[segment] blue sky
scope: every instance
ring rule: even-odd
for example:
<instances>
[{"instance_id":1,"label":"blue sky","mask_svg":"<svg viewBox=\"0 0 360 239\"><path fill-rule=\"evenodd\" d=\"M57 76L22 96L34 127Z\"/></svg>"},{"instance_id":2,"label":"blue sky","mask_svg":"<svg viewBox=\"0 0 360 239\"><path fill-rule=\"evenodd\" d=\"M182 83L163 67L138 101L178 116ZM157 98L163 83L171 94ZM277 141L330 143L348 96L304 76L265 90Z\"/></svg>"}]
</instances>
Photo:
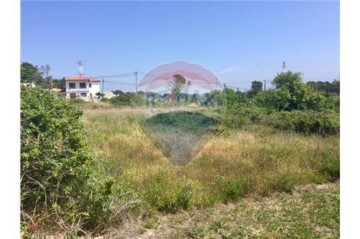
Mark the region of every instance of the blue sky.
<instances>
[{"instance_id":1,"label":"blue sky","mask_svg":"<svg viewBox=\"0 0 360 239\"><path fill-rule=\"evenodd\" d=\"M21 60L37 65L51 64L50 74L57 78L78 74L77 60L84 61L84 74L91 76L111 75L137 71L146 73L160 64L181 60L202 65L217 75L220 81L241 90L249 87L252 80L270 81L282 70L282 62L285 61L287 70L302 72L304 81L317 80L325 81L340 77L340 34L339 1L274 1L252 2L245 1L235 2L125 2L117 1L103 2L83 1L79 2L67 1L22 1L21 6ZM106 84L107 90L114 89L133 90L133 86L117 84ZM114 82L134 83L134 76L124 78L110 78Z\"/></svg>"}]
</instances>

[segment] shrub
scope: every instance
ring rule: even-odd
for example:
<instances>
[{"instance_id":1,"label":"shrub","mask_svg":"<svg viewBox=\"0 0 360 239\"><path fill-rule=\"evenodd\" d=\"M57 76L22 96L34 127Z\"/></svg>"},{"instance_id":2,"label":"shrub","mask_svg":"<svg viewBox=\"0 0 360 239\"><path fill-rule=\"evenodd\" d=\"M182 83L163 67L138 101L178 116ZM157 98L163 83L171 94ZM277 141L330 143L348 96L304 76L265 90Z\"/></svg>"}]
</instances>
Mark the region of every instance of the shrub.
<instances>
[{"instance_id":1,"label":"shrub","mask_svg":"<svg viewBox=\"0 0 360 239\"><path fill-rule=\"evenodd\" d=\"M337 113L325 112L301 111L294 111L290 112L280 112L272 114L269 118L267 124L281 130L292 131L305 134L313 134L311 133L319 134L324 136L329 135L334 135L340 133L340 127L339 116Z\"/></svg>"},{"instance_id":2,"label":"shrub","mask_svg":"<svg viewBox=\"0 0 360 239\"><path fill-rule=\"evenodd\" d=\"M265 117L270 113L267 109L254 106L250 106L243 104L235 104L237 105L228 106L226 110L226 113L222 115L222 120L224 125L230 128L243 128L243 127L253 123L261 123Z\"/></svg>"},{"instance_id":3,"label":"shrub","mask_svg":"<svg viewBox=\"0 0 360 239\"><path fill-rule=\"evenodd\" d=\"M122 106L142 106L146 104L145 99L143 95L131 93L127 92L129 93L121 93L114 97L110 99L110 101L113 105Z\"/></svg>"},{"instance_id":4,"label":"shrub","mask_svg":"<svg viewBox=\"0 0 360 239\"><path fill-rule=\"evenodd\" d=\"M89 149L85 142L82 126L78 120L82 113L74 107L70 101L57 98L54 94L37 89L22 89L21 94L21 225L30 232L42 230L67 230L75 234L81 230L100 231L105 227L111 212L109 201L113 192L113 180L105 176L102 168L89 153Z\"/></svg>"}]
</instances>

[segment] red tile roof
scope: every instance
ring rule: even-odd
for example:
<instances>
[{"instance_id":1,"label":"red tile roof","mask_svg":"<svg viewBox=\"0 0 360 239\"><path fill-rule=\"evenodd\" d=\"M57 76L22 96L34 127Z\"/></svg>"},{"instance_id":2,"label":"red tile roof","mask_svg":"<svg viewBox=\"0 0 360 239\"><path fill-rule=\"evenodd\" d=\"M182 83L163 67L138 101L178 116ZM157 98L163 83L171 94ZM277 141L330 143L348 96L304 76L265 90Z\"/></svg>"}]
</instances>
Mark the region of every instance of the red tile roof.
<instances>
[{"instance_id":1,"label":"red tile roof","mask_svg":"<svg viewBox=\"0 0 360 239\"><path fill-rule=\"evenodd\" d=\"M69 77L65 78L65 81L82 81L95 82L99 82L101 81L94 78L82 76L71 76L73 77Z\"/></svg>"}]
</instances>

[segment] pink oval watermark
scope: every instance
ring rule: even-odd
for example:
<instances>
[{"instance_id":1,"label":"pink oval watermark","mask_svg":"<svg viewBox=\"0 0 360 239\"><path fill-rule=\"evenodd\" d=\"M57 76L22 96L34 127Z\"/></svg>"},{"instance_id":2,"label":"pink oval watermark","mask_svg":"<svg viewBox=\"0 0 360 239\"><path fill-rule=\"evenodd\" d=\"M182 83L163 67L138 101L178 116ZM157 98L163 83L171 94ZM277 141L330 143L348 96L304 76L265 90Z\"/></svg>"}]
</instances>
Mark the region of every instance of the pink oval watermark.
<instances>
[{"instance_id":1,"label":"pink oval watermark","mask_svg":"<svg viewBox=\"0 0 360 239\"><path fill-rule=\"evenodd\" d=\"M177 61L170 63L162 64L147 72L139 82L137 86L138 91L142 91L145 92L147 101L152 103L153 107L156 105L154 96L157 96L156 102L169 103L193 103L202 104L208 101L211 93L222 90L222 85L216 76L210 71L204 67L198 64L190 63L183 61Z\"/></svg>"}]
</instances>

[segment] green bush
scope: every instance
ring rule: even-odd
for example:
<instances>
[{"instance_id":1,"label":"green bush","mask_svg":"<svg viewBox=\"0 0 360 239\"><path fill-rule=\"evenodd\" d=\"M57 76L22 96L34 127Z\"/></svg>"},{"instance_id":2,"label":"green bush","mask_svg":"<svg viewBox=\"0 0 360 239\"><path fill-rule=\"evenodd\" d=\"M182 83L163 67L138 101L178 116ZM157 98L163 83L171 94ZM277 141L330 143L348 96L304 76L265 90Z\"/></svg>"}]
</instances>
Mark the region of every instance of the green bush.
<instances>
[{"instance_id":1,"label":"green bush","mask_svg":"<svg viewBox=\"0 0 360 239\"><path fill-rule=\"evenodd\" d=\"M322 94L324 93L315 92L310 85L306 84L302 81L302 74L299 72L294 73L290 71L277 74L272 83L276 86L276 89L272 89L265 92L261 92L255 96L254 103L258 106L281 111L306 110L321 111L328 110L337 111L339 108L339 101L330 99L330 95Z\"/></svg>"},{"instance_id":2,"label":"green bush","mask_svg":"<svg viewBox=\"0 0 360 239\"><path fill-rule=\"evenodd\" d=\"M264 108L242 104L234 104L236 105L228 106L225 113L225 114L222 115L222 121L224 125L230 128L242 128L248 125L253 124L261 123L267 116L270 112L270 111Z\"/></svg>"},{"instance_id":3,"label":"green bush","mask_svg":"<svg viewBox=\"0 0 360 239\"><path fill-rule=\"evenodd\" d=\"M103 168L92 156L85 140L82 126L78 120L82 113L69 101L57 98L54 94L37 89L22 89L21 94L21 225L30 232L52 229L64 231L65 229L74 234L82 230L95 232L100 231L106 226L111 213L110 200L113 195L113 179L104 176Z\"/></svg>"},{"instance_id":4,"label":"green bush","mask_svg":"<svg viewBox=\"0 0 360 239\"><path fill-rule=\"evenodd\" d=\"M258 125L269 126L279 130L288 131L292 131L303 134L319 134L324 136L331 135L335 135L340 133L340 120L339 113L335 111L311 111L307 110L277 111L248 104L236 104L227 107L225 111L219 113L223 126L233 129L240 128L247 128L252 125Z\"/></svg>"},{"instance_id":5,"label":"green bush","mask_svg":"<svg viewBox=\"0 0 360 239\"><path fill-rule=\"evenodd\" d=\"M129 93L121 93L114 97L110 99L110 101L113 105L122 106L142 106L146 104L144 96L140 94L131 93L127 92Z\"/></svg>"},{"instance_id":6,"label":"green bush","mask_svg":"<svg viewBox=\"0 0 360 239\"><path fill-rule=\"evenodd\" d=\"M290 131L294 131L299 133L308 134L319 134L324 136L329 135L334 135L339 133L340 129L339 114L330 112L299 111L293 111L291 112L280 112L272 114L268 119L267 124L281 130Z\"/></svg>"}]
</instances>

